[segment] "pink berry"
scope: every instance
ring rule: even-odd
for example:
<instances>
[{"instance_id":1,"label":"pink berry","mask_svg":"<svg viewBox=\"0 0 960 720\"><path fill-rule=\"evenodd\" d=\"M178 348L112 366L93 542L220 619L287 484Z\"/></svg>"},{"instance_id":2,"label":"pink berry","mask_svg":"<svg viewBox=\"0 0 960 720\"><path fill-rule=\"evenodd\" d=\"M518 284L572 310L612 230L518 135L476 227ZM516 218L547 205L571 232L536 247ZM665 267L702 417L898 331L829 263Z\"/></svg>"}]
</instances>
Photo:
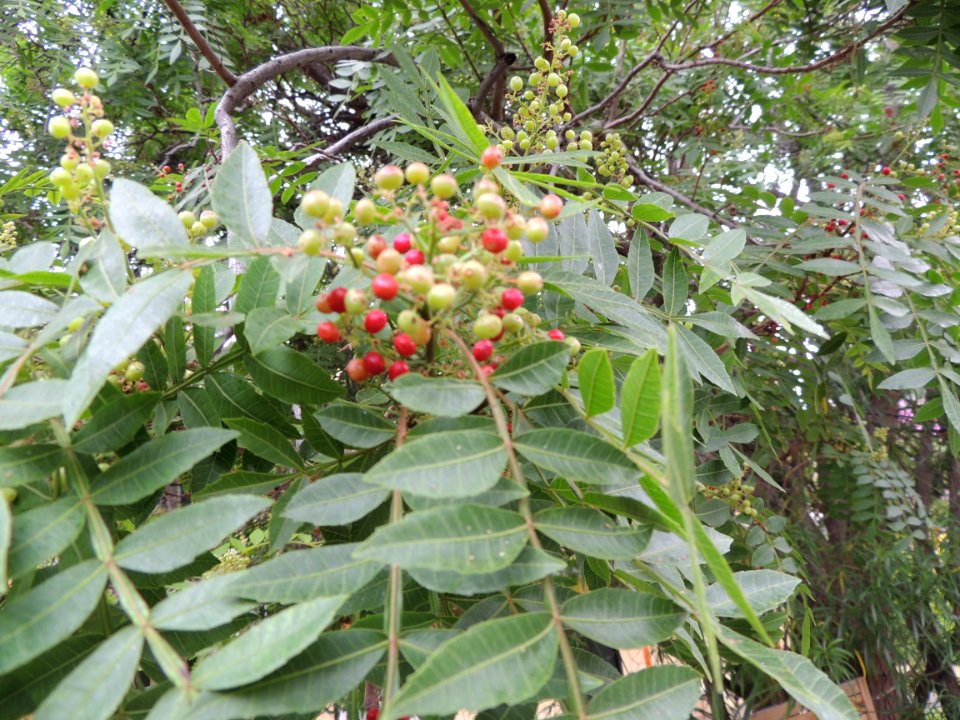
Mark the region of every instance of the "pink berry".
<instances>
[{"instance_id":1,"label":"pink berry","mask_svg":"<svg viewBox=\"0 0 960 720\"><path fill-rule=\"evenodd\" d=\"M501 305L508 311L513 311L522 305L524 301L524 295L521 290L514 288L508 288L503 291L501 297Z\"/></svg>"},{"instance_id":2,"label":"pink berry","mask_svg":"<svg viewBox=\"0 0 960 720\"><path fill-rule=\"evenodd\" d=\"M476 360L481 362L487 360L492 355L494 348L494 343L490 340L485 339L477 341L473 346L472 353Z\"/></svg>"},{"instance_id":3,"label":"pink berry","mask_svg":"<svg viewBox=\"0 0 960 720\"><path fill-rule=\"evenodd\" d=\"M413 265L421 265L425 262L425 257L422 251L414 247L405 253L404 257L408 264Z\"/></svg>"},{"instance_id":4,"label":"pink berry","mask_svg":"<svg viewBox=\"0 0 960 720\"><path fill-rule=\"evenodd\" d=\"M364 321L364 326L366 331L371 334L375 334L381 331L386 326L388 318L386 313L381 310L372 310L366 314Z\"/></svg>"},{"instance_id":5,"label":"pink berry","mask_svg":"<svg viewBox=\"0 0 960 720\"><path fill-rule=\"evenodd\" d=\"M548 335L551 339L561 341L565 339L565 334L559 329L553 329L548 332Z\"/></svg>"},{"instance_id":6,"label":"pink berry","mask_svg":"<svg viewBox=\"0 0 960 720\"><path fill-rule=\"evenodd\" d=\"M500 165L504 157L503 152L498 146L488 146L483 152L481 156L481 164L487 169L492 171Z\"/></svg>"},{"instance_id":7,"label":"pink berry","mask_svg":"<svg viewBox=\"0 0 960 720\"><path fill-rule=\"evenodd\" d=\"M373 278L371 285L371 289L374 295L383 300L390 300L397 296L398 288L398 282L394 276L386 273L381 273Z\"/></svg>"},{"instance_id":8,"label":"pink berry","mask_svg":"<svg viewBox=\"0 0 960 720\"><path fill-rule=\"evenodd\" d=\"M394 239L393 244L394 249L401 253L405 253L411 249L411 238L410 233L399 233Z\"/></svg>"},{"instance_id":9,"label":"pink berry","mask_svg":"<svg viewBox=\"0 0 960 720\"><path fill-rule=\"evenodd\" d=\"M499 253L506 249L509 243L509 240L505 232L499 228L493 227L485 230L482 235L482 243L485 249L492 253Z\"/></svg>"}]
</instances>

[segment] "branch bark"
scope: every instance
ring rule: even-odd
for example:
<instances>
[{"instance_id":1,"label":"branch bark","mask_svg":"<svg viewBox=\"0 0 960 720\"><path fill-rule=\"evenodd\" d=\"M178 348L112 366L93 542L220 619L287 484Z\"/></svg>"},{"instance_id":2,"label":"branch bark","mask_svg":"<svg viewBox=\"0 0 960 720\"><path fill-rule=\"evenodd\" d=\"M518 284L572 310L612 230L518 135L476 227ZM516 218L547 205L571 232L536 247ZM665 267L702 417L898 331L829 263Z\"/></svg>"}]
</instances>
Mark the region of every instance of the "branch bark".
<instances>
[{"instance_id":1,"label":"branch bark","mask_svg":"<svg viewBox=\"0 0 960 720\"><path fill-rule=\"evenodd\" d=\"M469 107L474 117L478 119L485 99L498 80L503 76L507 69L515 63L517 59L516 55L512 53L507 53L498 56L495 63L479 87L474 97L470 102ZM491 108L491 114L495 119L498 114L495 108Z\"/></svg>"},{"instance_id":2,"label":"branch bark","mask_svg":"<svg viewBox=\"0 0 960 720\"><path fill-rule=\"evenodd\" d=\"M318 63L326 63L349 59L390 64L397 64L391 55L372 49L353 46L326 46L301 50L276 57L240 75L233 86L223 95L215 111L215 119L221 133L221 145L224 156L228 154L236 147L238 140L237 130L232 116L239 106L258 89L274 78L289 71L306 67Z\"/></svg>"},{"instance_id":3,"label":"branch bark","mask_svg":"<svg viewBox=\"0 0 960 720\"><path fill-rule=\"evenodd\" d=\"M214 70L228 86L232 86L237 82L237 78L225 67L222 61L196 27L185 10L177 0L164 0L166 5L174 15L198 49Z\"/></svg>"}]
</instances>

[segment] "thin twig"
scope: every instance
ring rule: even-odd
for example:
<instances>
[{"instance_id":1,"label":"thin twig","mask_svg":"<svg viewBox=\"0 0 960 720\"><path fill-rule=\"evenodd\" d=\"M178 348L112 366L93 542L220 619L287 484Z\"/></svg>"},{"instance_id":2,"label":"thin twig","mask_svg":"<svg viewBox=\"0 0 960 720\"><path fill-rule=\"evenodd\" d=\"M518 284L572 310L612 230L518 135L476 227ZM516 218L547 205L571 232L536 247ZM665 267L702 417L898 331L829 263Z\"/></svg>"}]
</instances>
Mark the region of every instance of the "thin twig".
<instances>
[{"instance_id":1,"label":"thin twig","mask_svg":"<svg viewBox=\"0 0 960 720\"><path fill-rule=\"evenodd\" d=\"M637 108L626 115L611 121L605 125L605 129L613 129L622 125L631 123L642 115L652 103L663 87L671 76L672 72L666 71L658 80L644 101Z\"/></svg>"},{"instance_id":2,"label":"thin twig","mask_svg":"<svg viewBox=\"0 0 960 720\"><path fill-rule=\"evenodd\" d=\"M716 212L701 205L671 187L652 178L643 171L632 157L627 156L627 161L631 171L637 181L642 184L669 195L678 201L698 212L714 219L719 223L728 227L738 227L737 223L721 216Z\"/></svg>"},{"instance_id":3,"label":"thin twig","mask_svg":"<svg viewBox=\"0 0 960 720\"><path fill-rule=\"evenodd\" d=\"M237 82L237 78L225 67L222 61L196 27L185 10L177 0L163 0L170 10L204 57L210 64L212 68L224 81L230 88Z\"/></svg>"}]
</instances>

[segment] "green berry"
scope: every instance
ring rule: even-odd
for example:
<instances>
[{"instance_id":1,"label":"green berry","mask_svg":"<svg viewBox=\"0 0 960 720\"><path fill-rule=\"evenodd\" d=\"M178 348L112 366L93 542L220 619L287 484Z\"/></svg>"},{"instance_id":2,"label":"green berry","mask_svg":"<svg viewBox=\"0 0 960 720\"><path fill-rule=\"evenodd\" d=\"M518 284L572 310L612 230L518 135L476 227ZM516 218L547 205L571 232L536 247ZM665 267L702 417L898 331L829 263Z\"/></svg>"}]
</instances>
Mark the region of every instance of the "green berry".
<instances>
[{"instance_id":1,"label":"green berry","mask_svg":"<svg viewBox=\"0 0 960 720\"><path fill-rule=\"evenodd\" d=\"M354 209L354 218L361 224L365 225L373 223L377 216L377 211L374 202L368 198L364 198L356 202Z\"/></svg>"},{"instance_id":2,"label":"green berry","mask_svg":"<svg viewBox=\"0 0 960 720\"><path fill-rule=\"evenodd\" d=\"M179 213L178 216L181 222L185 228L191 228L196 221L197 223L197 218L193 212L189 210L184 210Z\"/></svg>"},{"instance_id":3,"label":"green berry","mask_svg":"<svg viewBox=\"0 0 960 720\"><path fill-rule=\"evenodd\" d=\"M321 233L314 229L308 229L303 232L298 239L298 244L301 250L307 255L314 256L318 255L324 249L324 239Z\"/></svg>"},{"instance_id":4,"label":"green berry","mask_svg":"<svg viewBox=\"0 0 960 720\"><path fill-rule=\"evenodd\" d=\"M68 118L64 116L56 116L51 118L48 124L48 133L56 139L66 139L71 133L71 124Z\"/></svg>"},{"instance_id":5,"label":"green berry","mask_svg":"<svg viewBox=\"0 0 960 720\"><path fill-rule=\"evenodd\" d=\"M491 314L483 314L473 323L473 335L481 339L491 339L499 335L503 329L503 325L502 321L497 315Z\"/></svg>"},{"instance_id":6,"label":"green berry","mask_svg":"<svg viewBox=\"0 0 960 720\"><path fill-rule=\"evenodd\" d=\"M97 73L89 67L81 67L75 72L74 77L75 82L83 88L86 89L92 89L99 83L99 79Z\"/></svg>"},{"instance_id":7,"label":"green berry","mask_svg":"<svg viewBox=\"0 0 960 720\"><path fill-rule=\"evenodd\" d=\"M447 283L439 283L430 288L427 295L427 304L433 310L442 310L451 306L455 300L456 294L456 289L451 285Z\"/></svg>"},{"instance_id":8,"label":"green berry","mask_svg":"<svg viewBox=\"0 0 960 720\"><path fill-rule=\"evenodd\" d=\"M124 373L124 377L127 381L134 382L140 381L145 376L145 367L143 363L138 361L133 361L128 364Z\"/></svg>"},{"instance_id":9,"label":"green berry","mask_svg":"<svg viewBox=\"0 0 960 720\"><path fill-rule=\"evenodd\" d=\"M72 105L76 102L76 98L73 92L64 88L56 88L51 94L53 101L59 106L64 107L68 107Z\"/></svg>"},{"instance_id":10,"label":"green berry","mask_svg":"<svg viewBox=\"0 0 960 720\"><path fill-rule=\"evenodd\" d=\"M206 210L201 213L199 220L207 229L212 230L219 224L218 216L213 210Z\"/></svg>"},{"instance_id":11,"label":"green berry","mask_svg":"<svg viewBox=\"0 0 960 720\"><path fill-rule=\"evenodd\" d=\"M301 209L309 216L319 218L324 216L330 206L330 198L328 194L320 190L311 190L304 195L301 201Z\"/></svg>"},{"instance_id":12,"label":"green berry","mask_svg":"<svg viewBox=\"0 0 960 720\"><path fill-rule=\"evenodd\" d=\"M524 83L522 79L518 76L513 76L509 82L510 89L514 92L519 92L524 88Z\"/></svg>"},{"instance_id":13,"label":"green berry","mask_svg":"<svg viewBox=\"0 0 960 720\"><path fill-rule=\"evenodd\" d=\"M109 136L113 133L115 128L113 123L109 120L105 119L98 119L91 124L91 132L96 136L101 138Z\"/></svg>"}]
</instances>

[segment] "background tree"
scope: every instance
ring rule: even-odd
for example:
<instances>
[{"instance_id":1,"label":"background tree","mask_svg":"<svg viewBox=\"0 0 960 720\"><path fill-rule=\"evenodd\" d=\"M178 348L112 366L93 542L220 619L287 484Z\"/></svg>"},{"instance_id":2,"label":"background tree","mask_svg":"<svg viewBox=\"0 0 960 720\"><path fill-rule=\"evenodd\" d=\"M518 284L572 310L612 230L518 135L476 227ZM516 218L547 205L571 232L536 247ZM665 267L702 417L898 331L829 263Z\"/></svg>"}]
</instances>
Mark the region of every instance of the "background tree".
<instances>
[{"instance_id":1,"label":"background tree","mask_svg":"<svg viewBox=\"0 0 960 720\"><path fill-rule=\"evenodd\" d=\"M284 667L246 666L235 684L208 685L194 713L222 697L241 715L307 712L343 698L302 696L289 678L304 664L323 674L323 658L358 647L348 706L357 714L365 681L393 696L399 676L438 694L446 679L409 673L455 631L470 625L503 641L540 638L537 610L578 600L603 618L635 602L673 602L693 620L645 637L699 670L715 706L766 705L786 690L831 718L849 711L803 665L792 675L765 651L732 637L774 635L839 681L866 673L884 710L920 716L933 696L949 717L960 700L956 677L958 428L956 214L956 2L606 2L591 6L491 2L275 3L71 3L7 2L0 35L5 165L0 170L5 250L0 303L10 324L2 333L0 477L18 492L0 521L0 544L12 582L0 613L0 639L15 649L0 681L9 716L76 704L68 671L89 655L88 674L110 667L134 676L132 693L82 705L92 718L124 711L183 716L185 666L251 623L250 609L285 619L350 618L351 632L325 633ZM585 347L569 370L522 352L558 352L527 316L521 341L500 345L514 371L548 379L526 387L477 381L484 407L455 413L443 392L427 410L406 396L348 380L342 371L358 348L312 338L317 322L345 322L310 310L306 295L365 282L349 264L338 272L348 230L322 260L294 249L306 220L297 203L311 185L341 200L346 217L366 235L403 229L350 203L376 191L375 170L392 161L454 172L464 190L455 218L472 219L482 150L498 142L506 157L493 174L518 217L536 217L540 194L551 191L567 200L562 217L536 245L537 223L527 226L524 269L540 272L547 284L522 306ZM654 528L651 544L620 557L610 536L586 548L545 522L531 526L530 547L567 564L475 582L423 578L446 569L392 557L389 581L353 568L343 550L398 521L401 501L366 506L343 527L321 511L287 510L316 501L330 472L351 498L360 474L398 457L428 475L401 447L428 414L498 417L504 449L525 432L578 431L570 452L593 463L588 474L520 449L520 480L531 497L470 495L471 503L519 512L602 511L635 534ZM274 499L273 507L194 564L184 551L169 573L142 574L107 563L113 593L101 598L102 560L139 531L158 505L182 515L205 499L234 503L237 520L208 545L247 522L239 509L252 495ZM116 128L101 149L111 168L88 203L48 173L59 164L65 142L43 132L58 110L49 95L87 63L101 74L96 90ZM534 688L545 666L533 664L508 704L535 697L563 697L567 710L584 718L620 698L645 699L644 679L617 685L591 641L617 645L568 617L557 632L567 673ZM160 475L128 504L69 502L134 459L187 442L183 429L210 434ZM331 567L351 568L353 585L250 594L242 577L296 572L314 544ZM220 603L208 618L157 624L143 611L192 578L234 570L230 582L209 577L190 590ZM140 180L180 211L216 210L230 232L196 229L191 251L169 249L172 214L120 177ZM44 642L19 616L56 592L87 596ZM644 483L592 486L612 445L622 447ZM90 364L120 351L137 357L116 391ZM509 607L530 627L500 633L495 619ZM677 676L675 713L682 717L693 681ZM452 349L430 345L422 359L442 366ZM413 519L428 508L412 491L403 497ZM118 330L135 308L146 334ZM476 370L465 356L446 368L472 378ZM654 358L666 354L661 402ZM421 230L428 219L414 203L408 221ZM638 421L664 410L662 431ZM690 567L688 543L708 562ZM442 644L441 664L461 649Z\"/></svg>"}]
</instances>

